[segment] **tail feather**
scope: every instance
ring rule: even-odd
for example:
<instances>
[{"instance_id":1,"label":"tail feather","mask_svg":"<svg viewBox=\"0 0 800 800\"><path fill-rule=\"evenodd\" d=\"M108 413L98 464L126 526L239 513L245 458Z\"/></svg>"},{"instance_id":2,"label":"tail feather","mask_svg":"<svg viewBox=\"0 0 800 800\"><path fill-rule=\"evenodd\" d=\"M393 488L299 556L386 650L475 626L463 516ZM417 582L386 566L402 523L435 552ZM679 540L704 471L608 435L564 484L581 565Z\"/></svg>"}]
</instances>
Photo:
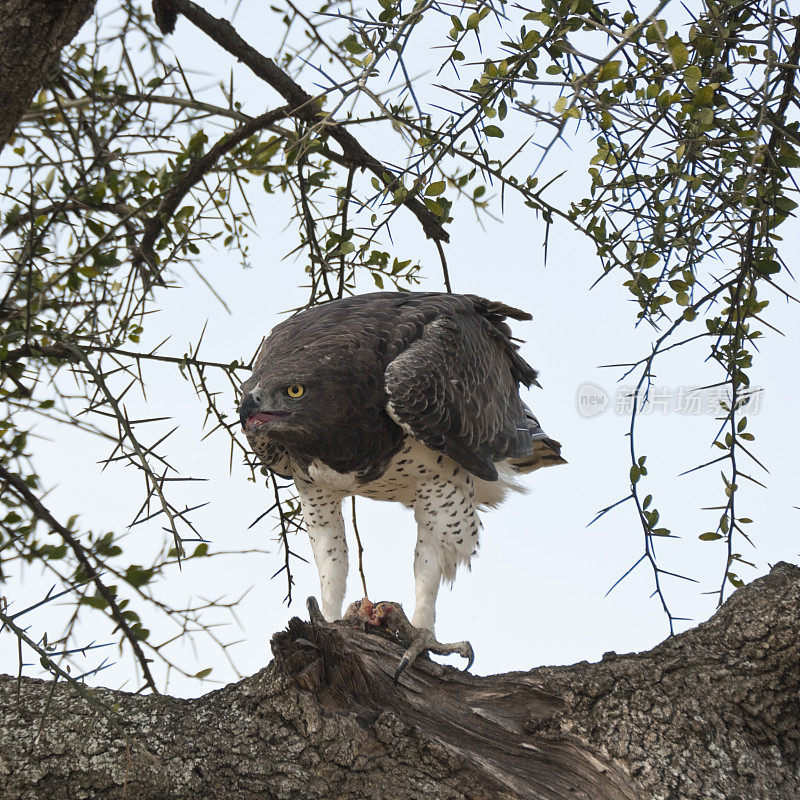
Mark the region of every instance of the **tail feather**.
<instances>
[{"instance_id":1,"label":"tail feather","mask_svg":"<svg viewBox=\"0 0 800 800\"><path fill-rule=\"evenodd\" d=\"M510 448L505 462L511 465L518 473L527 473L546 466L552 466L568 463L561 455L561 444L548 436L542 429L538 421L529 408L523 404L525 416L519 423L517 427L517 436L514 446Z\"/></svg>"}]
</instances>

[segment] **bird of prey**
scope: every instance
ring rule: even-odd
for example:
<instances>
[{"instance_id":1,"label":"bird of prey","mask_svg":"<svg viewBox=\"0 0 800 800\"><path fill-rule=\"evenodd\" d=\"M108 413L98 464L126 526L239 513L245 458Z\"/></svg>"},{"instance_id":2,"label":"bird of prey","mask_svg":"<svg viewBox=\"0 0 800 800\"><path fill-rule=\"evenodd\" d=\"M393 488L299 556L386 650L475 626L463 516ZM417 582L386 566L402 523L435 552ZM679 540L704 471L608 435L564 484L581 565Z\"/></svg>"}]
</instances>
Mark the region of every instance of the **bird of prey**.
<instances>
[{"instance_id":1,"label":"bird of prey","mask_svg":"<svg viewBox=\"0 0 800 800\"><path fill-rule=\"evenodd\" d=\"M563 462L560 444L545 434L530 409L520 399L519 386L537 385L537 373L519 354L505 319L530 320L529 313L473 295L413 292L379 292L332 301L301 312L276 326L258 351L252 376L243 384L239 414L246 437L255 454L271 471L294 480L320 578L322 613L328 621L340 620L348 570L347 546L341 504L351 494L413 506L418 531L413 564L416 601L411 625L417 634L412 650L455 651L472 660L468 642L442 646L434 637L435 603L440 583L454 580L457 568L475 556L481 526L476 510L497 505L509 489L518 488L517 475Z\"/></svg>"}]
</instances>

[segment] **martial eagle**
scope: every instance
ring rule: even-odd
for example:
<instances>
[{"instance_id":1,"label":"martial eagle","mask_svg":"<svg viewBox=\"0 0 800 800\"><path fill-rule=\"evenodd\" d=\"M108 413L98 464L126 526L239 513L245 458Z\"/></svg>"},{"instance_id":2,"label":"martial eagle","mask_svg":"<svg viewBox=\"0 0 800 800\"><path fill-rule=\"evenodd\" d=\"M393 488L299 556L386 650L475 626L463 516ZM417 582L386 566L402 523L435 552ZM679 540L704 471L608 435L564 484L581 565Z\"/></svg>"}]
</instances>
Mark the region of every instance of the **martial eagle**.
<instances>
[{"instance_id":1,"label":"martial eagle","mask_svg":"<svg viewBox=\"0 0 800 800\"><path fill-rule=\"evenodd\" d=\"M416 604L411 623L418 633L417 649L459 652L472 659L468 643L442 647L434 638L435 602L441 581L453 581L458 565L468 564L477 551L480 526L477 509L498 504L510 488L517 488L516 475L563 462L560 444L547 436L519 395L519 385L537 385L537 373L519 354L505 319L530 320L529 313L472 295L412 292L379 292L332 301L301 312L276 326L259 350L251 377L242 386L240 417L248 443L268 469L294 480L319 574L323 615L328 621L340 620L349 564L341 500L352 495L399 502L413 508L418 528L414 565Z\"/></svg>"}]
</instances>

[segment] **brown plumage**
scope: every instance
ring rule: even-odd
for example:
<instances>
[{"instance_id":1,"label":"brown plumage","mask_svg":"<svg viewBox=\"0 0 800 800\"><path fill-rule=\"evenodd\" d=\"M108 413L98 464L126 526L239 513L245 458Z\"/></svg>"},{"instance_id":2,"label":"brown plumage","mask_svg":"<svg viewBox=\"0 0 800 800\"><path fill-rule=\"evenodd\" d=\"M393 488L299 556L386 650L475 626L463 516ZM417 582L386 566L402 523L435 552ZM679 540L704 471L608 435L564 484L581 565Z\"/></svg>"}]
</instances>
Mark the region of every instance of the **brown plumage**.
<instances>
[{"instance_id":1,"label":"brown plumage","mask_svg":"<svg viewBox=\"0 0 800 800\"><path fill-rule=\"evenodd\" d=\"M243 384L243 426L255 405L247 399L251 391L280 389L295 383L307 388L301 402L283 402L272 409L292 411L292 426L276 425L270 437L302 463L318 458L338 473L356 472L365 483L380 475L408 433L437 452L448 455L476 476L488 480L497 480L496 462L514 458L520 467L560 463L560 445L545 436L519 398L518 385L536 385L536 371L520 357L505 319L529 320L530 315L517 309L470 295L386 292L362 295L321 305L297 315L276 326L259 352L252 377ZM272 459L282 454L275 448Z\"/></svg>"}]
</instances>

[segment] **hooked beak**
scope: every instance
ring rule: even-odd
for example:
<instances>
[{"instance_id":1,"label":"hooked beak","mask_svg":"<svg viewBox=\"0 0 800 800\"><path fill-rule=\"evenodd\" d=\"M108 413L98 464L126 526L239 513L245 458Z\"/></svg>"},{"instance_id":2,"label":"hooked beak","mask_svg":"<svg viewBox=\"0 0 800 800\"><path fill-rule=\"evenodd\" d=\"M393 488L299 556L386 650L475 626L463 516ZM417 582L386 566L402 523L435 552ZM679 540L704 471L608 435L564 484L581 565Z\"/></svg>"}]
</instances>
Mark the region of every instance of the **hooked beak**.
<instances>
[{"instance_id":1,"label":"hooked beak","mask_svg":"<svg viewBox=\"0 0 800 800\"><path fill-rule=\"evenodd\" d=\"M260 403L251 393L244 397L239 408L239 415L240 421L245 432L256 430L269 424L275 420L289 415L290 412L274 410L261 410Z\"/></svg>"}]
</instances>

